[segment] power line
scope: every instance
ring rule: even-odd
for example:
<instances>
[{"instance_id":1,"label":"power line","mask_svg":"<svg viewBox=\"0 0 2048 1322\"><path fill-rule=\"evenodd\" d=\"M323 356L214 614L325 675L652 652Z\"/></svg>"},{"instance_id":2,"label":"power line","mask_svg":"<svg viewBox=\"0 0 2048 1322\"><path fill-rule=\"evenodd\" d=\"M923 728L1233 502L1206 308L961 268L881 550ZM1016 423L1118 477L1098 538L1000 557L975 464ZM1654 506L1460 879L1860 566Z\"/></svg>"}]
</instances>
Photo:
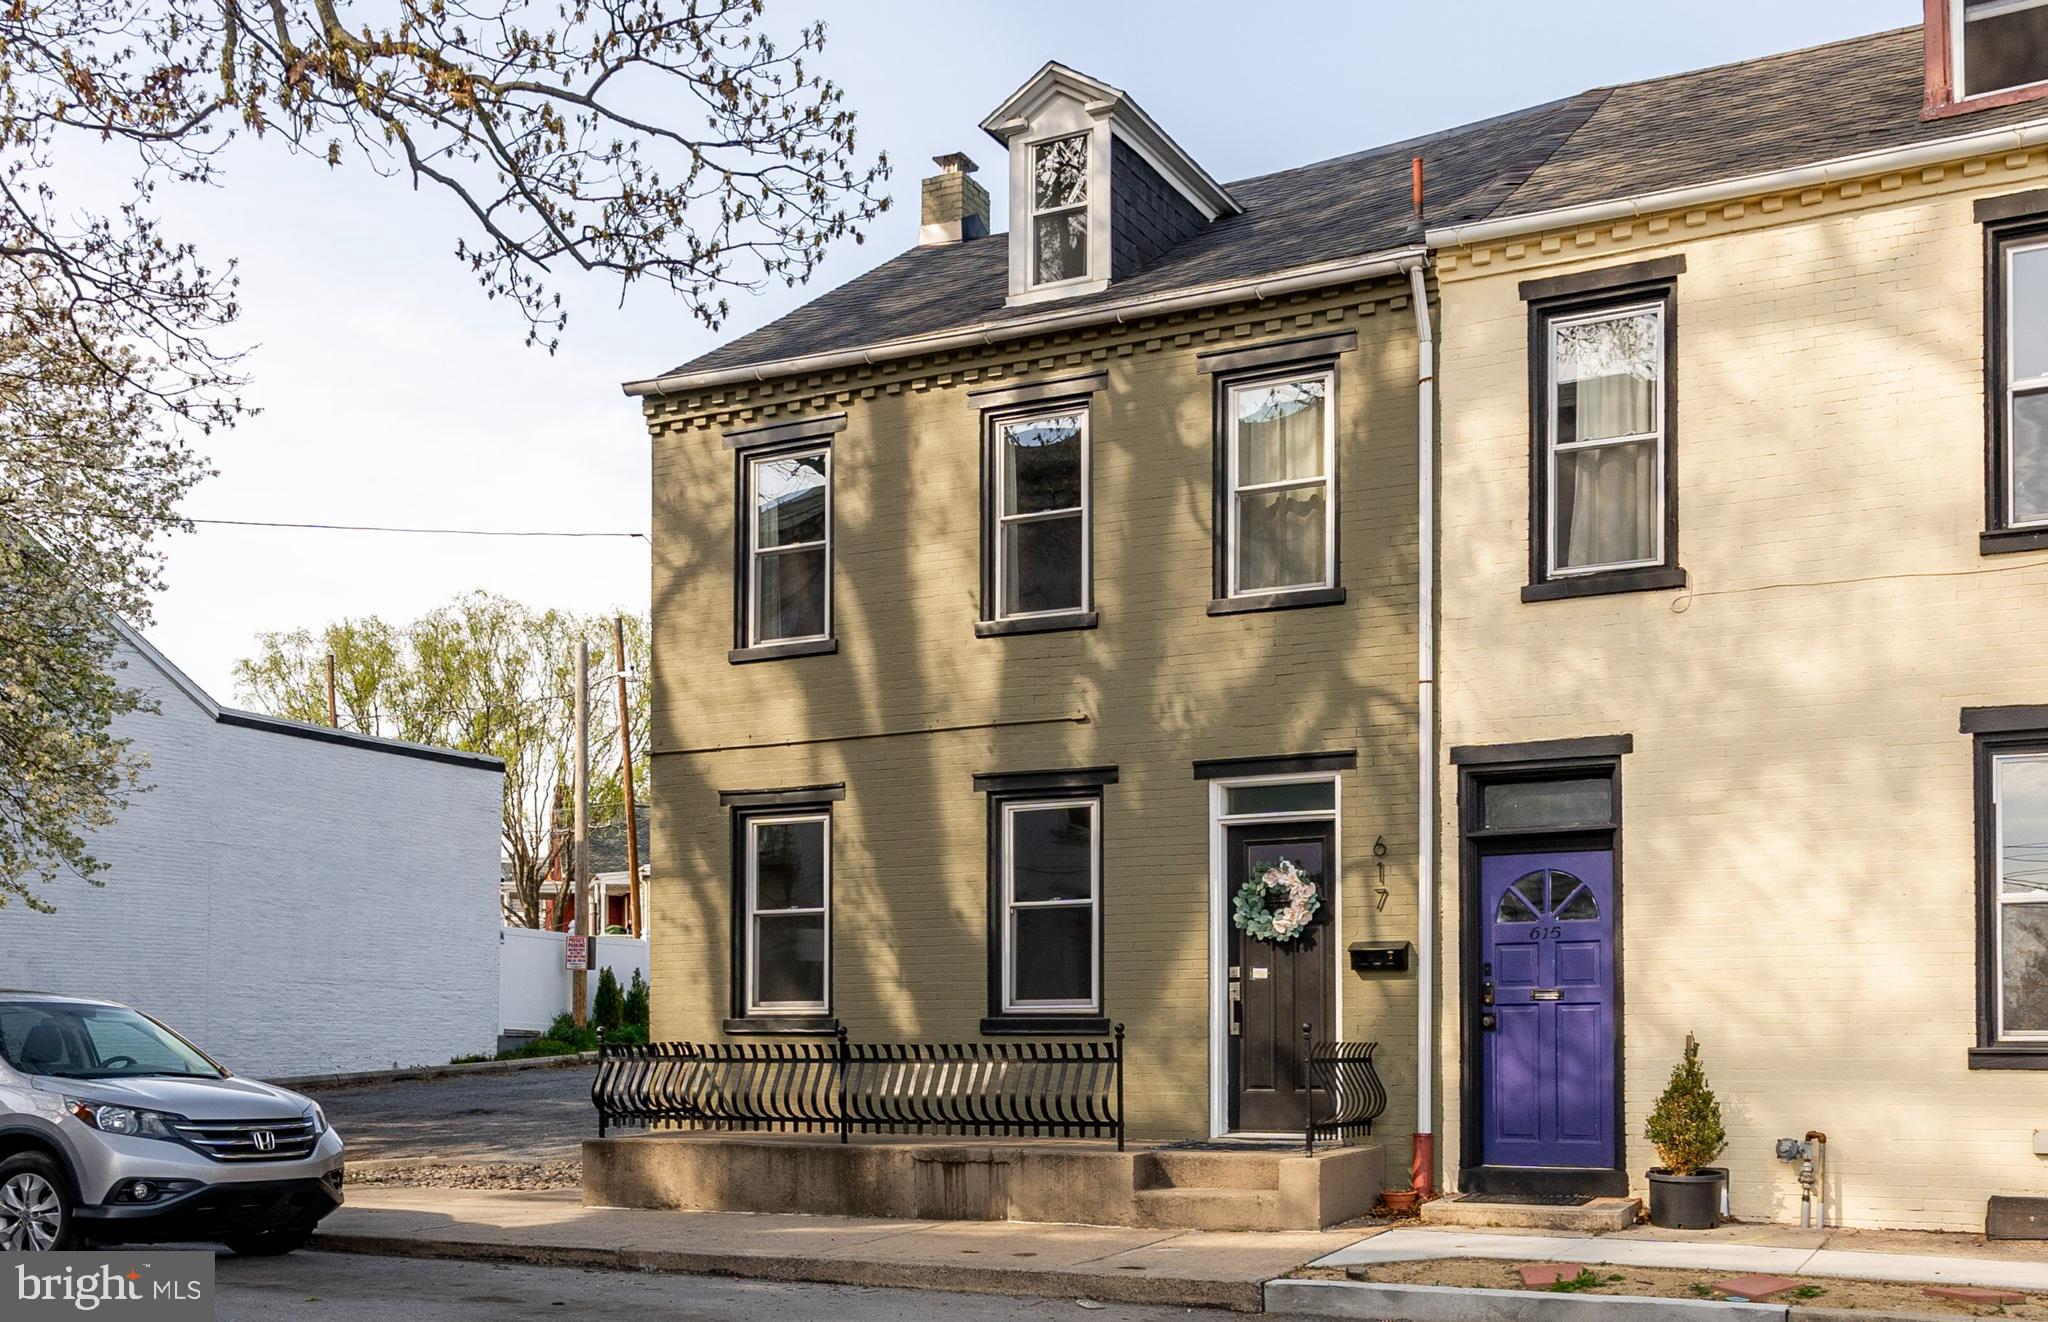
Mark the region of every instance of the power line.
<instances>
[{"instance_id":1,"label":"power line","mask_svg":"<svg viewBox=\"0 0 2048 1322\"><path fill-rule=\"evenodd\" d=\"M638 532L493 529L330 524L326 523L227 519L192 518L188 522L203 525L379 533L497 537L601 539L633 539L648 541L647 534Z\"/></svg>"}]
</instances>

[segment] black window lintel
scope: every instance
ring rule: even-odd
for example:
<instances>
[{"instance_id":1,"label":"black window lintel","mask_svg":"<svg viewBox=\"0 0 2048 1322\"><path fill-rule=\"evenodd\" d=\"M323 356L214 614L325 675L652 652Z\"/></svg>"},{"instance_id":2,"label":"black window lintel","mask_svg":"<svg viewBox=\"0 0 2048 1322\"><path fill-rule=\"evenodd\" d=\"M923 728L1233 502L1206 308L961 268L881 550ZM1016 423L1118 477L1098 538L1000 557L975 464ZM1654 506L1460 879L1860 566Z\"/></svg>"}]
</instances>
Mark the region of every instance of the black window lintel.
<instances>
[{"instance_id":1,"label":"black window lintel","mask_svg":"<svg viewBox=\"0 0 2048 1322\"><path fill-rule=\"evenodd\" d=\"M972 777L975 791L987 793L1027 793L1094 789L1117 783L1119 775L1118 768L1113 765L1087 768L976 773Z\"/></svg>"}]
</instances>

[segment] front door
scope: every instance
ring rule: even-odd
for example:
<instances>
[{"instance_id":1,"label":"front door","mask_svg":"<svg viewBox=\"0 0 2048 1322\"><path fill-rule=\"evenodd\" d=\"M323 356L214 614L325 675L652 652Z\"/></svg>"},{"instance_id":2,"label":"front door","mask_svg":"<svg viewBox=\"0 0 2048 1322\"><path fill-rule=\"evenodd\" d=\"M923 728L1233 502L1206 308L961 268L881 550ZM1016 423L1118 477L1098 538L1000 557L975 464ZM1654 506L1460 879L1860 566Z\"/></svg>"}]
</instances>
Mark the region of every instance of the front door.
<instances>
[{"instance_id":1,"label":"front door","mask_svg":"<svg viewBox=\"0 0 2048 1322\"><path fill-rule=\"evenodd\" d=\"M1284 859L1292 862L1321 892L1321 908L1303 936L1279 944L1247 935L1231 923L1227 948L1231 1022L1229 1042L1229 1121L1231 1130L1254 1133L1299 1132L1303 1129L1302 1026L1308 1024L1317 1040L1330 1040L1334 1023L1335 947L1332 898L1336 876L1334 825L1326 822L1233 826L1227 832L1229 892L1223 898L1225 911L1249 877L1261 875Z\"/></svg>"},{"instance_id":2,"label":"front door","mask_svg":"<svg viewBox=\"0 0 2048 1322\"><path fill-rule=\"evenodd\" d=\"M1478 1006L1483 1070L1482 1115L1483 1161L1490 1166L1611 1168L1615 1161L1615 905L1612 852L1588 851L1504 854L1482 858L1480 882L1482 942Z\"/></svg>"}]
</instances>

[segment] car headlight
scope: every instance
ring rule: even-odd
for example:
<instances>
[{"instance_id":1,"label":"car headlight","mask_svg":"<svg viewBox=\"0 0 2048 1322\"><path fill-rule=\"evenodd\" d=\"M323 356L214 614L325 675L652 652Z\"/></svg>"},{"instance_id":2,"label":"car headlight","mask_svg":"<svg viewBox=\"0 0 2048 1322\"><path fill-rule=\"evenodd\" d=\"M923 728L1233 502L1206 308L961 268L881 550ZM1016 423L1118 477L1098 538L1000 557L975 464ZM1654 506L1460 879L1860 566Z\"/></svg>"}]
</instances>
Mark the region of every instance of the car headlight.
<instances>
[{"instance_id":1,"label":"car headlight","mask_svg":"<svg viewBox=\"0 0 2048 1322\"><path fill-rule=\"evenodd\" d=\"M329 1126L322 1107L314 1101L311 1111L312 1132L316 1136L324 1134Z\"/></svg>"},{"instance_id":2,"label":"car headlight","mask_svg":"<svg viewBox=\"0 0 2048 1322\"><path fill-rule=\"evenodd\" d=\"M66 1107L74 1117L105 1133L162 1139L175 1141L178 1137L171 1126L172 1116L152 1111L79 1099L66 1099Z\"/></svg>"}]
</instances>

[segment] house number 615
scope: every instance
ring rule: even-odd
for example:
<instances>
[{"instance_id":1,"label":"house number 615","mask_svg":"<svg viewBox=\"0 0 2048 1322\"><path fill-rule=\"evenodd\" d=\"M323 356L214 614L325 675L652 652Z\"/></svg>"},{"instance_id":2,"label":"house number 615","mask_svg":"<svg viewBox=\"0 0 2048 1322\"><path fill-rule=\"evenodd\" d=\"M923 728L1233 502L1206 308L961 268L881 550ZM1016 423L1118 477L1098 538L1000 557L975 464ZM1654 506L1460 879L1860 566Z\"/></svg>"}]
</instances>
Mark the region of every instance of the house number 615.
<instances>
[{"instance_id":1,"label":"house number 615","mask_svg":"<svg viewBox=\"0 0 2048 1322\"><path fill-rule=\"evenodd\" d=\"M1540 940L1545 938L1556 939L1562 936L1562 927L1553 927L1546 929L1540 926L1532 929L1532 939Z\"/></svg>"}]
</instances>

